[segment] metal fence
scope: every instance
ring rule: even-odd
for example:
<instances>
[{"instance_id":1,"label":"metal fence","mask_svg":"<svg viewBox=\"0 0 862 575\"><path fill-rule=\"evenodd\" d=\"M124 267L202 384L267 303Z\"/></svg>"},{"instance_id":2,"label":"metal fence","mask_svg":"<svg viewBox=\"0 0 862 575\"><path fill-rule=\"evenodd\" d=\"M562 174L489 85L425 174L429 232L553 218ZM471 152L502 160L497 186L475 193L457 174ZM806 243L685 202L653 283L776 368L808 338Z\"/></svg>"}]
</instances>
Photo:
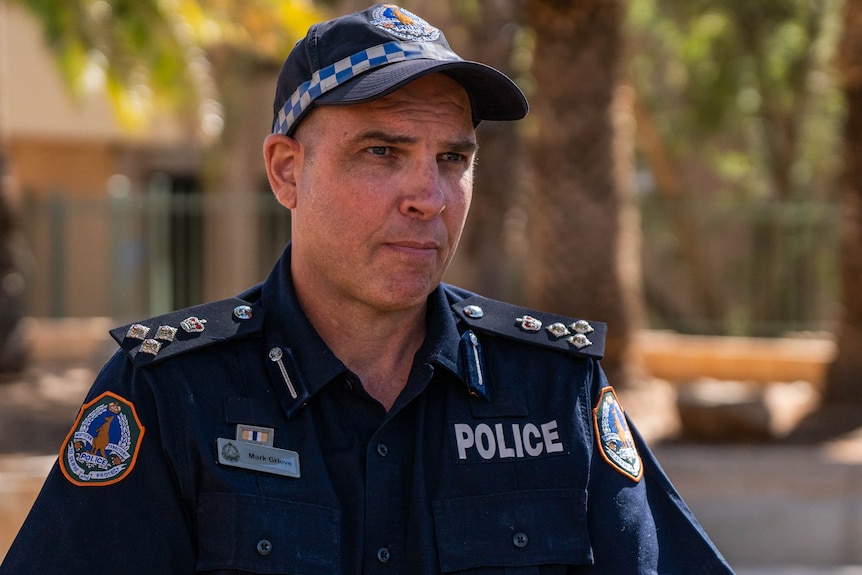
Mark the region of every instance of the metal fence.
<instances>
[{"instance_id":1,"label":"metal fence","mask_svg":"<svg viewBox=\"0 0 862 575\"><path fill-rule=\"evenodd\" d=\"M840 289L839 255L841 206L832 203L730 202L693 202L674 204L652 197L641 201L643 239L642 256L646 302L651 327L690 333L725 335L778 336L794 332L833 331L839 313Z\"/></svg>"},{"instance_id":2,"label":"metal fence","mask_svg":"<svg viewBox=\"0 0 862 575\"><path fill-rule=\"evenodd\" d=\"M108 316L118 318L144 317L199 303L208 297L226 297L235 295L234 285L248 286L263 280L290 237L290 213L278 204L269 192L220 197L197 194L173 194L166 190L152 189L146 193L94 198L72 198L61 195L44 198L30 198L24 205L23 228L29 255L25 269L29 297L27 302L29 315L51 317ZM223 280L213 278L207 262L217 262L231 242L226 236L236 235L237 228L242 228L254 244L242 247L242 267L224 272L240 276L223 289L213 284Z\"/></svg>"},{"instance_id":3,"label":"metal fence","mask_svg":"<svg viewBox=\"0 0 862 575\"><path fill-rule=\"evenodd\" d=\"M290 237L290 214L266 192L220 197L197 194L178 194L156 188L144 193L80 199L59 195L44 199L32 198L26 203L23 224L31 256L27 271L30 315L142 317L201 302L214 292L225 297L236 292L211 290L213 281L206 262L218 262L230 269L230 261L222 262L218 238L238 227L246 228L245 240L255 244L243 249L242 286L262 280ZM642 255L645 300L650 327L690 333L771 336L797 331L830 331L838 313L839 287L838 256L840 207L833 204L724 203L702 202L670 205L653 196L641 199Z\"/></svg>"}]
</instances>

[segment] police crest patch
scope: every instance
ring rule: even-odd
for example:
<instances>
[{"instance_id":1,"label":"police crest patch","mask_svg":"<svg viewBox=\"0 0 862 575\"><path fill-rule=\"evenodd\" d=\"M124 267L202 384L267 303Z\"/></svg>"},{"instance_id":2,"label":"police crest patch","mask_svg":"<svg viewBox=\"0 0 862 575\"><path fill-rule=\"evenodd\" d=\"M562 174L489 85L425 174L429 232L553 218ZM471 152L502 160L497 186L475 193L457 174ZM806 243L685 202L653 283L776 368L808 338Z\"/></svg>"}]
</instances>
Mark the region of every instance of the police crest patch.
<instances>
[{"instance_id":1,"label":"police crest patch","mask_svg":"<svg viewBox=\"0 0 862 575\"><path fill-rule=\"evenodd\" d=\"M383 29L399 39L411 41L435 41L440 35L440 31L418 16L393 4L382 4L374 10L371 24Z\"/></svg>"},{"instance_id":2,"label":"police crest patch","mask_svg":"<svg viewBox=\"0 0 862 575\"><path fill-rule=\"evenodd\" d=\"M612 387L605 387L601 392L596 406L593 411L595 428L598 446L603 457L613 467L623 474L637 482L641 479L643 472L642 462L637 450L623 410Z\"/></svg>"},{"instance_id":3,"label":"police crest patch","mask_svg":"<svg viewBox=\"0 0 862 575\"><path fill-rule=\"evenodd\" d=\"M59 459L62 472L71 483L81 486L99 486L117 483L130 473L135 464L140 443L145 431L138 418L133 404L116 394L105 392L82 407L78 417L63 445Z\"/></svg>"}]
</instances>

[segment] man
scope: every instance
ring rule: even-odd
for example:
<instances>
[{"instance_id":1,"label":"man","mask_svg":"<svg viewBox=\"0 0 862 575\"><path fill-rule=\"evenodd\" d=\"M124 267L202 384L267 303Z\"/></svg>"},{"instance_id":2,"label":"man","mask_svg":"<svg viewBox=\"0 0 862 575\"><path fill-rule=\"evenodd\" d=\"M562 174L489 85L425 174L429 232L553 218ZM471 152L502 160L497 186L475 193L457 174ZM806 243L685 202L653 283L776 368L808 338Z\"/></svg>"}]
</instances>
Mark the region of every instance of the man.
<instances>
[{"instance_id":1,"label":"man","mask_svg":"<svg viewBox=\"0 0 862 575\"><path fill-rule=\"evenodd\" d=\"M599 366L605 328L601 324L522 310L439 283L457 245L470 203L476 144L474 125L482 120L515 120L527 114L526 100L516 86L498 71L456 57L439 31L404 9L385 4L313 27L288 57L278 81L273 132L263 144L267 173L277 200L293 212L293 239L266 282L237 298L181 311L112 331L122 348L102 371L61 451L59 460L0 573L289 573L293 574L568 573L730 573L729 568L689 512L626 419Z\"/></svg>"}]
</instances>

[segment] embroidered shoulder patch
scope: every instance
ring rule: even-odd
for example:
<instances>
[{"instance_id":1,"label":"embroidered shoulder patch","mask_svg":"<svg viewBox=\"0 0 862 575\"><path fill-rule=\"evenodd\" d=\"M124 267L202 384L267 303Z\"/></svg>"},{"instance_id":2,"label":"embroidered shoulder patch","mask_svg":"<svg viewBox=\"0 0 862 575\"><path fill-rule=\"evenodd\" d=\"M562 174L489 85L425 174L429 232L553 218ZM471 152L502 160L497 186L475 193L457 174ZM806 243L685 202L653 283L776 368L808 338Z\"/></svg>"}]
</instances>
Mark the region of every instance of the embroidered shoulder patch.
<instances>
[{"instance_id":1,"label":"embroidered shoulder patch","mask_svg":"<svg viewBox=\"0 0 862 575\"><path fill-rule=\"evenodd\" d=\"M595 428L598 446L603 457L610 465L623 474L637 482L641 479L643 472L642 462L638 453L623 410L612 387L605 387L601 392L598 402L593 411Z\"/></svg>"},{"instance_id":2,"label":"embroidered shoulder patch","mask_svg":"<svg viewBox=\"0 0 862 575\"><path fill-rule=\"evenodd\" d=\"M59 460L62 472L71 483L81 486L100 486L114 484L125 478L135 466L139 446L145 431L131 402L111 392L105 392L82 407L78 417L63 445Z\"/></svg>"}]
</instances>

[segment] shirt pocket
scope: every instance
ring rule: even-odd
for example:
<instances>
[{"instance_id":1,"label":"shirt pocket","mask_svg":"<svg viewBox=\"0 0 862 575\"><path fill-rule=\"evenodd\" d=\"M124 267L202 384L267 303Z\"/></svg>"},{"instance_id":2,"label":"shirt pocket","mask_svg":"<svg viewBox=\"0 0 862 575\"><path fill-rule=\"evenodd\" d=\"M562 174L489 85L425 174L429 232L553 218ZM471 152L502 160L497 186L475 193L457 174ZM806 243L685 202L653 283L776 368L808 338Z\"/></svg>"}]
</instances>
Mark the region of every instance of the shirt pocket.
<instances>
[{"instance_id":1,"label":"shirt pocket","mask_svg":"<svg viewBox=\"0 0 862 575\"><path fill-rule=\"evenodd\" d=\"M317 505L235 493L208 493L199 496L196 515L198 546L197 570L212 573L232 573L330 575L340 573L339 514L337 510Z\"/></svg>"},{"instance_id":2,"label":"shirt pocket","mask_svg":"<svg viewBox=\"0 0 862 575\"><path fill-rule=\"evenodd\" d=\"M472 575L501 573L565 573L567 566L591 565L593 561L587 523L587 491L574 489L523 491L440 500L433 502L433 509L440 566L442 573L466 572Z\"/></svg>"}]
</instances>

